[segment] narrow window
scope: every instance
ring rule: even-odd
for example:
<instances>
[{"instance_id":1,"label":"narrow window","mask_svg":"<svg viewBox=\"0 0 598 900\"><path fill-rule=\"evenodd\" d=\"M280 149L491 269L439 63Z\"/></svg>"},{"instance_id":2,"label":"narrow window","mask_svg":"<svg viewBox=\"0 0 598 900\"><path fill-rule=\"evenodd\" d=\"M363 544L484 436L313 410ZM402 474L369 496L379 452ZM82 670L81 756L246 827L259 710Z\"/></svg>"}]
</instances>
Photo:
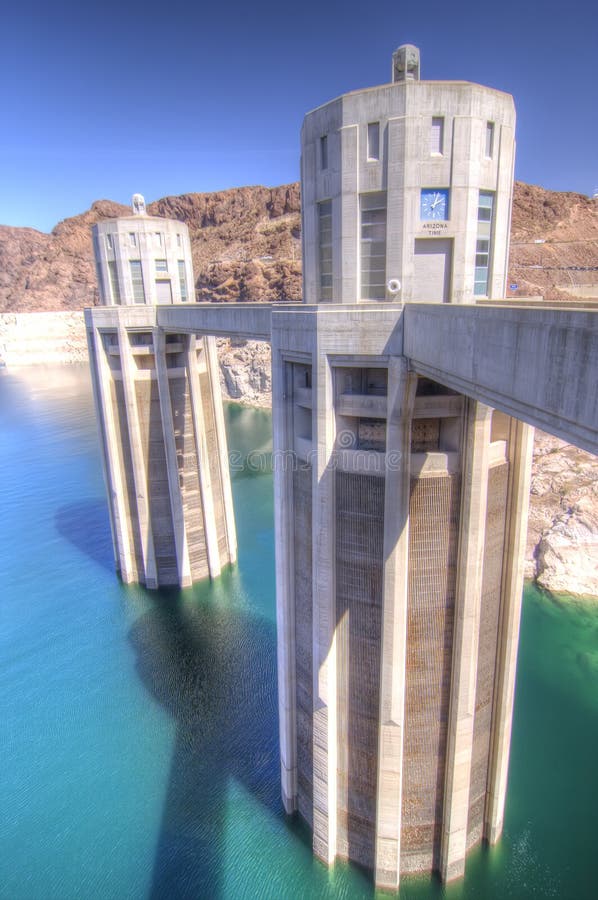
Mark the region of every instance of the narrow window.
<instances>
[{"instance_id":1,"label":"narrow window","mask_svg":"<svg viewBox=\"0 0 598 900\"><path fill-rule=\"evenodd\" d=\"M433 155L443 155L444 133L444 117L433 117L432 119L430 139L430 153Z\"/></svg>"},{"instance_id":2,"label":"narrow window","mask_svg":"<svg viewBox=\"0 0 598 900\"><path fill-rule=\"evenodd\" d=\"M176 236L177 240L177 247L182 247L182 238L181 234L177 234Z\"/></svg>"},{"instance_id":3,"label":"narrow window","mask_svg":"<svg viewBox=\"0 0 598 900\"><path fill-rule=\"evenodd\" d=\"M130 260L130 269L132 282L134 303L139 304L145 303L145 297L143 276L141 264L141 260Z\"/></svg>"},{"instance_id":4,"label":"narrow window","mask_svg":"<svg viewBox=\"0 0 598 900\"><path fill-rule=\"evenodd\" d=\"M318 204L318 233L319 255L319 300L324 301L332 301L332 201L325 201Z\"/></svg>"},{"instance_id":5,"label":"narrow window","mask_svg":"<svg viewBox=\"0 0 598 900\"><path fill-rule=\"evenodd\" d=\"M379 122L372 123L369 123L367 127L367 156L368 160L379 160L380 156L380 144L379 140L380 134L380 129Z\"/></svg>"},{"instance_id":6,"label":"narrow window","mask_svg":"<svg viewBox=\"0 0 598 900\"><path fill-rule=\"evenodd\" d=\"M155 234L155 242L157 246L162 247L162 234L158 232L156 233Z\"/></svg>"},{"instance_id":7,"label":"narrow window","mask_svg":"<svg viewBox=\"0 0 598 900\"><path fill-rule=\"evenodd\" d=\"M92 237L96 270L100 298L102 305L109 305L110 299L106 291L105 283L102 269L100 263L100 247L98 235L95 232Z\"/></svg>"},{"instance_id":8,"label":"narrow window","mask_svg":"<svg viewBox=\"0 0 598 900\"><path fill-rule=\"evenodd\" d=\"M361 223L360 246L361 281L361 299L377 300L386 299L386 192L376 192L361 195Z\"/></svg>"},{"instance_id":9,"label":"narrow window","mask_svg":"<svg viewBox=\"0 0 598 900\"><path fill-rule=\"evenodd\" d=\"M133 231L133 233L129 233L129 240L130 246L135 247L136 245L136 235Z\"/></svg>"},{"instance_id":10,"label":"narrow window","mask_svg":"<svg viewBox=\"0 0 598 900\"><path fill-rule=\"evenodd\" d=\"M100 298L102 304L107 305L107 301L105 288L103 274L101 267L97 259L95 265Z\"/></svg>"},{"instance_id":11,"label":"narrow window","mask_svg":"<svg viewBox=\"0 0 598 900\"><path fill-rule=\"evenodd\" d=\"M320 159L321 169L324 170L328 168L328 148L327 135L320 137Z\"/></svg>"},{"instance_id":12,"label":"narrow window","mask_svg":"<svg viewBox=\"0 0 598 900\"><path fill-rule=\"evenodd\" d=\"M185 264L184 260L178 260L178 273L180 289L181 301L186 302L188 298L186 275Z\"/></svg>"},{"instance_id":13,"label":"narrow window","mask_svg":"<svg viewBox=\"0 0 598 900\"><path fill-rule=\"evenodd\" d=\"M488 296L488 289L492 241L492 227L494 196L493 192L480 192L478 206L478 219L476 249L474 287L474 296Z\"/></svg>"},{"instance_id":14,"label":"narrow window","mask_svg":"<svg viewBox=\"0 0 598 900\"><path fill-rule=\"evenodd\" d=\"M167 263L167 259L156 259L155 262L156 271L164 272L168 272Z\"/></svg>"},{"instance_id":15,"label":"narrow window","mask_svg":"<svg viewBox=\"0 0 598 900\"><path fill-rule=\"evenodd\" d=\"M485 143L485 158L493 158L494 142L494 129L495 127L493 122L486 122Z\"/></svg>"},{"instance_id":16,"label":"narrow window","mask_svg":"<svg viewBox=\"0 0 598 900\"><path fill-rule=\"evenodd\" d=\"M121 297L116 266L116 262L111 259L108 263L108 267L111 291L113 303L119 305L121 304Z\"/></svg>"},{"instance_id":17,"label":"narrow window","mask_svg":"<svg viewBox=\"0 0 598 900\"><path fill-rule=\"evenodd\" d=\"M106 243L107 247L111 252L113 249L113 237L111 233L107 233L106 236Z\"/></svg>"}]
</instances>

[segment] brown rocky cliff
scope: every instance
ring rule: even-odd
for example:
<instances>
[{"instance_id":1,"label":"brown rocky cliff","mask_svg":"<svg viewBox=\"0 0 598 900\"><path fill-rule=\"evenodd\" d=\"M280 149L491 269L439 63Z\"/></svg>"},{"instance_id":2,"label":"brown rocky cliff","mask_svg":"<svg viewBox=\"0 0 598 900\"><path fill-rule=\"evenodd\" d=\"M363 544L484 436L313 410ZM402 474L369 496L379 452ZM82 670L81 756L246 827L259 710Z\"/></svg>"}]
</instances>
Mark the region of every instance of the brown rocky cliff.
<instances>
[{"instance_id":1,"label":"brown rocky cliff","mask_svg":"<svg viewBox=\"0 0 598 900\"><path fill-rule=\"evenodd\" d=\"M598 300L598 201L577 193L549 191L539 187L516 182L513 201L509 274L509 284L518 283L518 290L506 292L513 296L543 296L548 300L564 300L593 295Z\"/></svg>"},{"instance_id":2,"label":"brown rocky cliff","mask_svg":"<svg viewBox=\"0 0 598 900\"><path fill-rule=\"evenodd\" d=\"M110 201L97 201L87 212L59 223L49 235L29 228L15 228L0 225L0 312L16 312L72 310L94 305L96 296L94 264L90 233L90 226L101 219L125 215L128 208Z\"/></svg>"}]
</instances>

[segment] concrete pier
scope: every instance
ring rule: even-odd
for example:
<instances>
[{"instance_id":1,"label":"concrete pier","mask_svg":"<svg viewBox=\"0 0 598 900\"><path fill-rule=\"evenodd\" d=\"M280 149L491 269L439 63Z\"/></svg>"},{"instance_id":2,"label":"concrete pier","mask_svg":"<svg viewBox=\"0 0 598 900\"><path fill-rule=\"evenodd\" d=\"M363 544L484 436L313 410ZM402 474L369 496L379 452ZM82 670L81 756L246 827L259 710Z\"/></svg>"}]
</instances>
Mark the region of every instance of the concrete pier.
<instances>
[{"instance_id":1,"label":"concrete pier","mask_svg":"<svg viewBox=\"0 0 598 900\"><path fill-rule=\"evenodd\" d=\"M91 312L87 317L89 350L103 451L117 569L125 582L138 581L151 588L170 585L187 586L206 576L217 577L223 566L236 560L236 542L225 435L223 427L219 381L214 351L209 348L213 339L161 331L152 324L152 311L148 311L142 326L143 311L134 309L135 330L127 328L127 311L119 310L104 318L102 327L94 327Z\"/></svg>"},{"instance_id":2,"label":"concrete pier","mask_svg":"<svg viewBox=\"0 0 598 900\"><path fill-rule=\"evenodd\" d=\"M374 870L377 885L396 889L401 874L437 869L446 881L463 874L467 851L484 837L495 841L501 829L521 589L522 529L508 524L525 516L525 486L531 460L528 428L485 406L408 370L394 308L381 304L345 310L336 305L283 311L273 316L274 383L285 387L276 394L277 601L279 621L279 685L283 788L286 810L298 810L312 827L314 852L327 863L344 856Z\"/></svg>"}]
</instances>

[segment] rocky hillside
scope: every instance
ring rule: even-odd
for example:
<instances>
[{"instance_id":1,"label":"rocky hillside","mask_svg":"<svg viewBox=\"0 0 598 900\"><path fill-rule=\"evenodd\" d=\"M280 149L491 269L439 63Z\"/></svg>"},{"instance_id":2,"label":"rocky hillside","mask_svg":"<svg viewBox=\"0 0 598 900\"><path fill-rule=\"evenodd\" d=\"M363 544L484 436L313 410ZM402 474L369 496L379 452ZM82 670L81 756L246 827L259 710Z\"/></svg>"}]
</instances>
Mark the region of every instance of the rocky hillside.
<instances>
[{"instance_id":1,"label":"rocky hillside","mask_svg":"<svg viewBox=\"0 0 598 900\"><path fill-rule=\"evenodd\" d=\"M512 296L527 296L542 295L548 300L564 300L589 297L598 300L598 201L577 193L548 191L542 188L517 182L515 186L512 218L509 284L518 284L518 291L507 291Z\"/></svg>"},{"instance_id":2,"label":"rocky hillside","mask_svg":"<svg viewBox=\"0 0 598 900\"><path fill-rule=\"evenodd\" d=\"M219 301L298 300L301 296L300 198L298 183L274 188L249 187L208 194L190 194L165 198L147 206L150 214L184 220L190 230L198 299ZM583 295L587 285L594 286L598 295L598 202L578 194L553 192L517 182L514 196L510 282L519 286L512 296L543 295L548 299L565 299ZM0 312L79 309L96 303L95 278L89 227L99 220L128 214L128 208L107 200L99 200L85 213L62 221L48 234L25 228L0 227Z\"/></svg>"},{"instance_id":3,"label":"rocky hillside","mask_svg":"<svg viewBox=\"0 0 598 900\"><path fill-rule=\"evenodd\" d=\"M570 591L598 597L598 458L541 431L536 430L527 538L526 575L536 580L539 585L554 593Z\"/></svg>"}]
</instances>

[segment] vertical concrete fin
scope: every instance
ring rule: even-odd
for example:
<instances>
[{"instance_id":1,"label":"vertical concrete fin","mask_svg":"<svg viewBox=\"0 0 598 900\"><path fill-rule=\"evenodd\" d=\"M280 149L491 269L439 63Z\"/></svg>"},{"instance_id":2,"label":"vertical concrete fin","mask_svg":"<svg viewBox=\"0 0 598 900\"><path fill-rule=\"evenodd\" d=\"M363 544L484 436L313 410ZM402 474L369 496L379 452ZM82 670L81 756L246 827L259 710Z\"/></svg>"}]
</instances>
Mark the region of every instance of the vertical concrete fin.
<instances>
[{"instance_id":1,"label":"vertical concrete fin","mask_svg":"<svg viewBox=\"0 0 598 900\"><path fill-rule=\"evenodd\" d=\"M501 229L495 229L494 240L492 281L489 287L488 296L494 298L501 298L505 296L507 281L509 258L511 214L512 213L511 194L514 177L515 143L513 127L503 124L499 127L498 144L496 207L494 214L497 218L508 223L508 227Z\"/></svg>"},{"instance_id":2,"label":"vertical concrete fin","mask_svg":"<svg viewBox=\"0 0 598 900\"><path fill-rule=\"evenodd\" d=\"M492 410L483 404L468 399L463 454L463 475L452 666L451 689L447 743L440 867L443 882L462 876L464 872L467 843L467 829L472 758L482 581L483 557L485 538L491 418Z\"/></svg>"},{"instance_id":3,"label":"vertical concrete fin","mask_svg":"<svg viewBox=\"0 0 598 900\"><path fill-rule=\"evenodd\" d=\"M312 531L313 535L313 652L314 702L313 725L313 848L316 855L329 864L334 861L337 850L337 689L335 548L336 542L336 505L333 455L335 436L333 382L331 368L326 353L317 352L314 366L317 401L315 423L315 457L313 471Z\"/></svg>"},{"instance_id":4,"label":"vertical concrete fin","mask_svg":"<svg viewBox=\"0 0 598 900\"><path fill-rule=\"evenodd\" d=\"M411 420L414 406L417 377L408 371L407 359L391 357L388 370L388 396L385 495L385 525L380 700L376 819L375 885L393 890L399 886L401 821L406 648L407 640L408 564L408 521L409 517Z\"/></svg>"},{"instance_id":5,"label":"vertical concrete fin","mask_svg":"<svg viewBox=\"0 0 598 900\"><path fill-rule=\"evenodd\" d=\"M358 256L359 238L359 129L357 125L349 125L340 129L341 165L340 192L336 218L333 211L333 294L334 302L353 303L361 296L357 274L359 270Z\"/></svg>"},{"instance_id":6,"label":"vertical concrete fin","mask_svg":"<svg viewBox=\"0 0 598 900\"><path fill-rule=\"evenodd\" d=\"M97 355L97 349L95 341L93 328L86 327L86 336L95 413L100 439L100 450L102 469L108 504L115 568L120 569L117 535L115 502L114 493L110 481L110 473L107 446L107 435L105 419L101 401Z\"/></svg>"},{"instance_id":7,"label":"vertical concrete fin","mask_svg":"<svg viewBox=\"0 0 598 900\"><path fill-rule=\"evenodd\" d=\"M185 355L192 417L198 465L199 481L203 521L209 572L212 578L217 577L221 571L221 563L216 525L214 497L214 488L211 477L202 401L197 369L197 341L195 335L188 335Z\"/></svg>"},{"instance_id":8,"label":"vertical concrete fin","mask_svg":"<svg viewBox=\"0 0 598 900\"><path fill-rule=\"evenodd\" d=\"M533 449L534 428L512 418L509 437L509 480L507 504L507 526L504 545L501 596L500 630L494 692L490 759L485 816L484 836L491 843L495 843L502 833L507 785L520 623L524 565Z\"/></svg>"},{"instance_id":9,"label":"vertical concrete fin","mask_svg":"<svg viewBox=\"0 0 598 900\"><path fill-rule=\"evenodd\" d=\"M216 340L213 336L207 336L203 338L207 364L207 370L213 407L217 441L217 449L221 488L228 548L229 562L234 563L237 558L237 542L228 454L226 433L219 373L219 364L217 355Z\"/></svg>"},{"instance_id":10,"label":"vertical concrete fin","mask_svg":"<svg viewBox=\"0 0 598 900\"><path fill-rule=\"evenodd\" d=\"M143 455L135 381L135 363L131 349L129 335L126 329L119 323L118 334L125 409L129 441L139 529L139 536L143 558L145 584L149 588L158 588L157 572L149 504L148 477L146 462Z\"/></svg>"},{"instance_id":11,"label":"vertical concrete fin","mask_svg":"<svg viewBox=\"0 0 598 900\"><path fill-rule=\"evenodd\" d=\"M102 445L102 457L104 461L106 483L108 492L116 563L125 584L134 581L136 577L127 527L128 516L125 504L125 488L118 449L119 439L115 426L116 411L113 406L110 384L112 376L107 360L101 332L96 326L88 335L93 390L97 416L103 438Z\"/></svg>"},{"instance_id":12,"label":"vertical concrete fin","mask_svg":"<svg viewBox=\"0 0 598 900\"><path fill-rule=\"evenodd\" d=\"M172 408L169 388L165 346L165 332L157 327L153 333L156 373L160 404L160 411L170 499L177 563L179 585L183 587L192 584L183 502L179 474Z\"/></svg>"},{"instance_id":13,"label":"vertical concrete fin","mask_svg":"<svg viewBox=\"0 0 598 900\"><path fill-rule=\"evenodd\" d=\"M297 753L296 672L295 665L296 643L294 580L294 517L292 471L287 452L293 445L292 422L292 398L287 381L286 365L277 343L278 332L273 330L272 354L274 491L275 551L277 635L277 663L282 797L287 814L297 809Z\"/></svg>"}]
</instances>

